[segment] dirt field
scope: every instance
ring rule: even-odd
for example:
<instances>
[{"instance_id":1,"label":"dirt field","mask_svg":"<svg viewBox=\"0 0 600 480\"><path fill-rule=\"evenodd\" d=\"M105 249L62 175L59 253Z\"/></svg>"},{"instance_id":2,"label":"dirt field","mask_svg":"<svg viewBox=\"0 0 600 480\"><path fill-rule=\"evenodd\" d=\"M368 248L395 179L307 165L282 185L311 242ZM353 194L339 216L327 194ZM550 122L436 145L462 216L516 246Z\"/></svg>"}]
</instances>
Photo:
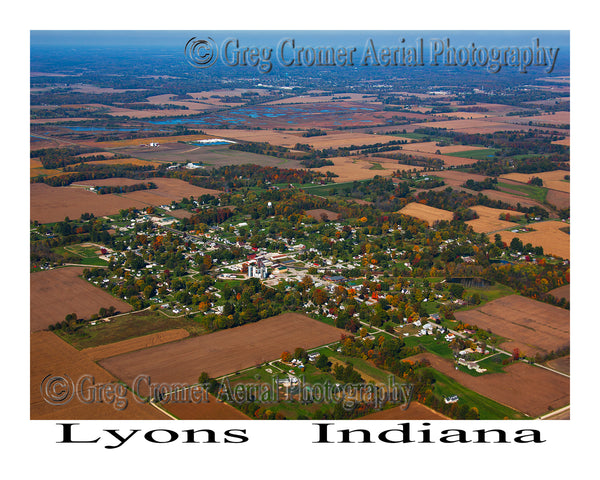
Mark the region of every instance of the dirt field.
<instances>
[{"instance_id":1,"label":"dirt field","mask_svg":"<svg viewBox=\"0 0 600 480\"><path fill-rule=\"evenodd\" d=\"M151 420L169 419L165 415L150 405L140 402L133 397L132 393L115 391L116 400L122 399L127 402L122 409L121 401L110 403L106 401L100 402L86 403L94 392L98 393L100 385L112 384L116 383L116 379L89 358L50 332L35 332L30 335L30 419L35 420ZM54 399L56 404L61 397L43 396L42 392L59 393L65 392L65 399L69 397L69 392L74 393L73 387L83 378L81 384L85 395L81 397L74 395L70 401L62 405L54 405L46 401ZM53 389L49 380L59 375L67 381L65 385L56 384L57 389ZM107 396L103 400L110 400ZM91 388L95 385L96 389Z\"/></svg>"},{"instance_id":2,"label":"dirt field","mask_svg":"<svg viewBox=\"0 0 600 480\"><path fill-rule=\"evenodd\" d=\"M552 171L530 174L512 173L499 176L502 179L507 179L516 181L520 183L527 183L531 178L536 177L541 178L543 182L543 186L547 188L563 192L570 192L570 182L564 180L565 175L569 175L570 172L563 170L556 170Z\"/></svg>"},{"instance_id":3,"label":"dirt field","mask_svg":"<svg viewBox=\"0 0 600 480\"><path fill-rule=\"evenodd\" d=\"M566 374L570 374L570 357L569 355L548 361L546 364L549 367L562 372Z\"/></svg>"},{"instance_id":4,"label":"dirt field","mask_svg":"<svg viewBox=\"0 0 600 480\"><path fill-rule=\"evenodd\" d=\"M561 145L570 146L570 137L568 136L561 140L557 140L550 142L553 144Z\"/></svg>"},{"instance_id":5,"label":"dirt field","mask_svg":"<svg viewBox=\"0 0 600 480\"><path fill-rule=\"evenodd\" d=\"M371 179L377 175L382 176L391 176L393 172L402 167L396 163L386 162L385 159L376 159L372 157L374 162L378 162L384 169L371 170L373 164L366 159L355 157L335 157L327 159L334 162L333 166L329 165L312 170L318 171L324 174L329 171L339 176L332 179L337 183L350 182L356 180L360 180Z\"/></svg>"},{"instance_id":6,"label":"dirt field","mask_svg":"<svg viewBox=\"0 0 600 480\"><path fill-rule=\"evenodd\" d=\"M479 150L486 149L483 147L463 145L437 146L437 142L431 142L427 142L411 143L402 146L402 150L421 152L434 154L438 151L442 154L446 154L451 153L467 151Z\"/></svg>"},{"instance_id":7,"label":"dirt field","mask_svg":"<svg viewBox=\"0 0 600 480\"><path fill-rule=\"evenodd\" d=\"M226 129L228 130L218 129L212 129L202 129L208 134L217 137L235 140L239 140L251 142L267 142L273 145L283 146L288 148L293 147L298 143L308 143L303 141L308 139L301 136L302 132L285 132L269 130Z\"/></svg>"},{"instance_id":8,"label":"dirt field","mask_svg":"<svg viewBox=\"0 0 600 480\"><path fill-rule=\"evenodd\" d=\"M145 160L141 160L136 158L127 158L125 159L110 159L102 161L97 161L85 162L88 164L116 165L123 165L127 164L140 165L147 165L155 167L159 166L161 164L158 162L154 162Z\"/></svg>"},{"instance_id":9,"label":"dirt field","mask_svg":"<svg viewBox=\"0 0 600 480\"><path fill-rule=\"evenodd\" d=\"M180 403L172 402L161 403L161 407L176 417L182 420L250 420L250 418L229 404L219 401L213 395L207 394L207 401L199 401L205 399L202 397L197 401L187 401L187 397L182 397Z\"/></svg>"},{"instance_id":10,"label":"dirt field","mask_svg":"<svg viewBox=\"0 0 600 480\"><path fill-rule=\"evenodd\" d=\"M277 145L292 148L298 143L308 144L318 149L344 147L354 145L369 145L387 142L398 139L394 137L370 134L344 133L331 132L324 136L302 137L302 131L286 132L267 130L263 130L229 129L225 130L219 129L203 129L207 134L235 140L239 140L257 142L267 142L273 145Z\"/></svg>"},{"instance_id":11,"label":"dirt field","mask_svg":"<svg viewBox=\"0 0 600 480\"><path fill-rule=\"evenodd\" d=\"M173 329L143 336L96 347L88 348L81 350L86 356L95 361L130 352L140 350L158 345L167 343L185 338L189 336L189 332L184 329Z\"/></svg>"},{"instance_id":12,"label":"dirt field","mask_svg":"<svg viewBox=\"0 0 600 480\"><path fill-rule=\"evenodd\" d=\"M543 205L536 201L526 197L498 190L491 190L487 189L480 192L493 200L499 200L509 204L515 206L519 203L523 206L539 206L543 208Z\"/></svg>"},{"instance_id":13,"label":"dirt field","mask_svg":"<svg viewBox=\"0 0 600 480\"><path fill-rule=\"evenodd\" d=\"M445 220L449 221L453 219L453 212L432 207L418 203L412 202L408 204L398 212L407 215L415 217L428 222L431 225L437 221Z\"/></svg>"},{"instance_id":14,"label":"dirt field","mask_svg":"<svg viewBox=\"0 0 600 480\"><path fill-rule=\"evenodd\" d=\"M559 209L564 209L570 207L570 193L554 190L548 190L546 197L546 201L554 206Z\"/></svg>"},{"instance_id":15,"label":"dirt field","mask_svg":"<svg viewBox=\"0 0 600 480\"><path fill-rule=\"evenodd\" d=\"M112 296L103 290L78 277L83 271L84 267L66 267L57 269L30 273L30 328L32 332L46 329L49 325L64 321L67 314L76 313L79 318L89 318L92 314L97 313L101 307L108 308L113 305L117 311L126 312L132 309L130 305Z\"/></svg>"},{"instance_id":16,"label":"dirt field","mask_svg":"<svg viewBox=\"0 0 600 480\"><path fill-rule=\"evenodd\" d=\"M385 143L391 141L398 140L398 138L388 136L369 134L359 134L351 132L353 133L329 133L323 136L308 137L301 137L300 143L307 143L317 149L332 148L346 147L350 146L371 145L379 143Z\"/></svg>"},{"instance_id":17,"label":"dirt field","mask_svg":"<svg viewBox=\"0 0 600 480\"><path fill-rule=\"evenodd\" d=\"M291 97L266 103L269 105L290 104L301 103L320 103L333 101L337 98L342 97L351 97L344 100L368 102L371 103L382 103L376 101L376 96L367 94L345 93L340 93L338 94L330 95L308 96L302 95L294 97Z\"/></svg>"},{"instance_id":18,"label":"dirt field","mask_svg":"<svg viewBox=\"0 0 600 480\"><path fill-rule=\"evenodd\" d=\"M517 225L516 223L499 219L500 214L519 215L521 214L518 212L508 210L498 209L478 205L469 208L475 211L479 215L478 219L466 221L465 224L472 226L474 231L480 233L488 233L513 227Z\"/></svg>"},{"instance_id":19,"label":"dirt field","mask_svg":"<svg viewBox=\"0 0 600 480\"><path fill-rule=\"evenodd\" d=\"M305 168L299 161L237 150L232 150L226 145L200 146L178 143L165 143L156 148L131 146L119 148L117 152L131 156L141 158L145 160L159 162L174 162L187 164L189 162L202 163L208 168L224 166L251 164L284 168Z\"/></svg>"},{"instance_id":20,"label":"dirt field","mask_svg":"<svg viewBox=\"0 0 600 480\"><path fill-rule=\"evenodd\" d=\"M556 221L546 221L535 223L530 225L535 231L523 233L514 233L510 231L499 232L503 241L509 244L514 237L518 238L525 244L530 243L534 246L540 246L544 248L544 253L554 255L564 259L570 259L570 235L560 230L560 228L569 227L568 223Z\"/></svg>"},{"instance_id":21,"label":"dirt field","mask_svg":"<svg viewBox=\"0 0 600 480\"><path fill-rule=\"evenodd\" d=\"M430 153L414 150L410 150L410 144L398 150L383 152L379 155L393 155L400 154L411 155L414 157L418 157L430 159L442 160L445 166L459 166L470 165L477 162L474 159Z\"/></svg>"},{"instance_id":22,"label":"dirt field","mask_svg":"<svg viewBox=\"0 0 600 480\"><path fill-rule=\"evenodd\" d=\"M564 298L568 301L570 301L570 285L564 285L562 286L557 288L549 291L548 293L552 295L556 298L559 299Z\"/></svg>"},{"instance_id":23,"label":"dirt field","mask_svg":"<svg viewBox=\"0 0 600 480\"><path fill-rule=\"evenodd\" d=\"M513 117L514 120L520 123L529 123L530 121L534 124L544 124L561 125L570 124L570 111L558 111L551 114L533 116L521 117Z\"/></svg>"},{"instance_id":24,"label":"dirt field","mask_svg":"<svg viewBox=\"0 0 600 480\"><path fill-rule=\"evenodd\" d=\"M122 355L101 361L101 365L129 384L139 375L150 375L153 383L165 383L182 382L191 384L196 382L201 372L205 371L212 377L217 377L278 358L284 350L293 351L296 347L310 348L338 340L344 331L330 326L300 314L291 313L280 315L242 326Z\"/></svg>"},{"instance_id":25,"label":"dirt field","mask_svg":"<svg viewBox=\"0 0 600 480\"><path fill-rule=\"evenodd\" d=\"M514 123L509 123L505 121L507 117L489 117L486 119L470 119L452 120L410 124L402 127L408 132L412 132L416 129L425 127L438 128L444 128L455 131L470 134L475 134L479 133L484 134L492 133L500 131L528 131L532 129L539 129L539 126L532 125L532 126ZM568 130L555 128L544 129L565 135L569 134Z\"/></svg>"},{"instance_id":26,"label":"dirt field","mask_svg":"<svg viewBox=\"0 0 600 480\"><path fill-rule=\"evenodd\" d=\"M471 179L475 181L483 181L489 177L484 175L469 173L462 172L454 170L445 170L441 171L432 172L432 175L438 177L443 178L446 184L446 185L441 188L444 189L450 186L454 189L464 184L467 180ZM478 193L471 190L465 189L470 192Z\"/></svg>"},{"instance_id":27,"label":"dirt field","mask_svg":"<svg viewBox=\"0 0 600 480\"><path fill-rule=\"evenodd\" d=\"M305 210L305 214L319 221L322 221L322 217L325 216L327 220L337 220L340 216L340 214L324 209L314 209L310 210Z\"/></svg>"},{"instance_id":28,"label":"dirt field","mask_svg":"<svg viewBox=\"0 0 600 480\"><path fill-rule=\"evenodd\" d=\"M408 358L412 361L425 358L431 362L431 366L442 373L454 379L464 386L499 403L509 406L532 417L536 417L547 413L550 409L557 409L570 403L570 383L568 378L541 368L518 362L505 367L505 373L492 373L476 377L454 368L454 363L430 353L426 353Z\"/></svg>"},{"instance_id":29,"label":"dirt field","mask_svg":"<svg viewBox=\"0 0 600 480\"><path fill-rule=\"evenodd\" d=\"M403 410L402 406L395 407L367 415L357 419L360 420L447 420L447 417L429 408L418 402L411 402L407 410Z\"/></svg>"},{"instance_id":30,"label":"dirt field","mask_svg":"<svg viewBox=\"0 0 600 480\"><path fill-rule=\"evenodd\" d=\"M193 214L190 212L186 210L182 209L177 209L175 210L171 210L168 214L172 216L179 219L187 218L191 218Z\"/></svg>"},{"instance_id":31,"label":"dirt field","mask_svg":"<svg viewBox=\"0 0 600 480\"><path fill-rule=\"evenodd\" d=\"M150 137L115 141L99 142L92 142L96 147L105 148L116 148L128 146L139 146L143 144L156 143L162 144L165 143L172 143L180 141L193 141L202 139L213 138L212 136L208 135L195 134L193 135L165 136L166 137Z\"/></svg>"},{"instance_id":32,"label":"dirt field","mask_svg":"<svg viewBox=\"0 0 600 480\"><path fill-rule=\"evenodd\" d=\"M35 177L40 175L49 176L63 175L64 174L61 170L55 169L45 169L42 164L40 160L33 158L30 161L30 177Z\"/></svg>"},{"instance_id":33,"label":"dirt field","mask_svg":"<svg viewBox=\"0 0 600 480\"><path fill-rule=\"evenodd\" d=\"M491 329L493 333L512 340L522 346L520 349L523 355L531 355L538 352L547 353L569 345L570 337L570 314L568 310L564 309L528 298L516 295L510 295L492 301L479 308L455 312L455 316L458 321L477 326L482 329Z\"/></svg>"},{"instance_id":34,"label":"dirt field","mask_svg":"<svg viewBox=\"0 0 600 480\"><path fill-rule=\"evenodd\" d=\"M42 183L30 184L30 210L31 220L37 220L41 223L61 221L67 216L71 218L78 218L84 213L89 212L98 217L117 213L122 209L132 207L140 209L152 205L170 204L174 200L180 200L185 196L199 197L204 194L219 195L220 191L201 188L189 184L181 180L166 178L151 178L158 188L153 190L139 191L118 195L111 194L101 195L91 192L81 187L72 186L64 187L51 187ZM125 185L139 182L128 179L115 178L103 180L91 180L78 183L78 185Z\"/></svg>"}]
</instances>

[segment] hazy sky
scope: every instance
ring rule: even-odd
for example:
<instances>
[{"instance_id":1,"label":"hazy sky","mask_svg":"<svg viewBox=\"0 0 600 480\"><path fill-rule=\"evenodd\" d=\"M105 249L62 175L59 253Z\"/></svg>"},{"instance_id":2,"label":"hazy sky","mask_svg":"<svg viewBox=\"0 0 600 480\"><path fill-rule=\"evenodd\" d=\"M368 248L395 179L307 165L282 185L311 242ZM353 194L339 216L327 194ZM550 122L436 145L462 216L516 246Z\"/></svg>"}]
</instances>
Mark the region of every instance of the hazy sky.
<instances>
[{"instance_id":1,"label":"hazy sky","mask_svg":"<svg viewBox=\"0 0 600 480\"><path fill-rule=\"evenodd\" d=\"M530 46L533 38L540 38L540 43L546 46L559 47L564 51L569 49L570 31L552 31L548 30L530 31L466 31L444 30L435 31L419 30L386 31L376 30L352 31L257 31L246 30L228 31L224 30L208 31L156 31L142 30L120 31L53 31L31 31L31 47L46 46L95 47L110 46L153 47L157 46L181 48L191 37L201 37L212 36L217 43L231 37L257 42L259 46L274 46L279 40L289 37L301 40L308 45L361 46L369 37L393 46L402 38L406 38L406 42L413 42L418 38L423 38L426 42L436 38L449 38L454 46L468 46L474 41L476 45L501 47L508 46Z\"/></svg>"}]
</instances>

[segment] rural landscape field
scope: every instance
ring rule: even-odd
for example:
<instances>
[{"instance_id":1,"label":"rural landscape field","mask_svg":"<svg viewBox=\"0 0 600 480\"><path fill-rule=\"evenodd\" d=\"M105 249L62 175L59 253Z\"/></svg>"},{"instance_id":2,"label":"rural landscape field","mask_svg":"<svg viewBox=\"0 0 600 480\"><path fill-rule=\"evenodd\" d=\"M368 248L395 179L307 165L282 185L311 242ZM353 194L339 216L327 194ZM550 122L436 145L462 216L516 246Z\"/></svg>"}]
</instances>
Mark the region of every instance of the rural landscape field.
<instances>
[{"instance_id":1,"label":"rural landscape field","mask_svg":"<svg viewBox=\"0 0 600 480\"><path fill-rule=\"evenodd\" d=\"M90 49L83 44L49 49L41 32L32 32L30 84L30 419L427 420L570 419L570 71L568 49L551 72L533 66L524 74L508 66L496 74L484 68L396 68L275 67L266 74L251 66L195 68L184 57L185 34L178 47L153 52L140 45L123 50L109 46ZM262 41L276 41L273 32Z\"/></svg>"}]
</instances>

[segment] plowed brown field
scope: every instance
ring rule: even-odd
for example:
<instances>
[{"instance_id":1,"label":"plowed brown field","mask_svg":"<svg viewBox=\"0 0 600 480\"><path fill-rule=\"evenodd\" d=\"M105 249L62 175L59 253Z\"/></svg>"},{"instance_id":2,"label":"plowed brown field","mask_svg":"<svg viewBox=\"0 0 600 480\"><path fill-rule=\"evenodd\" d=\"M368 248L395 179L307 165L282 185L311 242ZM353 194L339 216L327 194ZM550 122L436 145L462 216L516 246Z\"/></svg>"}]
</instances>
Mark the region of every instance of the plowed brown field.
<instances>
[{"instance_id":1,"label":"plowed brown field","mask_svg":"<svg viewBox=\"0 0 600 480\"><path fill-rule=\"evenodd\" d=\"M146 349L109 358L100 362L102 366L130 385L138 375L150 375L152 383L195 383L202 372L206 372L212 377L217 377L278 358L284 350L293 351L296 347L311 348L338 340L344 331L330 326L300 314L287 313L242 326Z\"/></svg>"},{"instance_id":2,"label":"plowed brown field","mask_svg":"<svg viewBox=\"0 0 600 480\"><path fill-rule=\"evenodd\" d=\"M431 225L437 221L445 220L449 221L453 219L453 212L432 207L418 203L413 202L406 205L405 207L398 211L398 213L415 217L428 222Z\"/></svg>"},{"instance_id":3,"label":"plowed brown field","mask_svg":"<svg viewBox=\"0 0 600 480\"><path fill-rule=\"evenodd\" d=\"M183 401L176 403L175 401L162 404L160 406L173 415L182 420L250 420L250 418L234 407L226 403L217 400L213 395L207 394L207 400L199 394L199 399L195 401L190 401L183 397Z\"/></svg>"},{"instance_id":4,"label":"plowed brown field","mask_svg":"<svg viewBox=\"0 0 600 480\"><path fill-rule=\"evenodd\" d=\"M516 295L510 295L492 301L478 308L465 311L455 312L456 319L462 322L477 326L482 329L490 329L494 333L512 340L522 345L521 352L527 354L532 354L538 352L549 352L569 345L570 331L570 315L568 310L564 309L528 298Z\"/></svg>"},{"instance_id":5,"label":"plowed brown field","mask_svg":"<svg viewBox=\"0 0 600 480\"><path fill-rule=\"evenodd\" d=\"M97 313L101 307L108 308L113 305L117 311L126 312L132 309L130 305L112 296L100 288L78 277L83 271L84 267L66 267L57 269L31 273L30 278L30 328L31 332L46 329L49 325L64 321L67 314L76 313L79 318L89 318L92 314Z\"/></svg>"},{"instance_id":6,"label":"plowed brown field","mask_svg":"<svg viewBox=\"0 0 600 480\"><path fill-rule=\"evenodd\" d=\"M518 238L525 244L530 243L534 246L540 246L544 248L544 253L554 255L564 259L570 259L570 235L560 230L562 228L568 227L570 224L557 221L546 221L528 225L535 230L534 231L523 233L514 233L510 231L499 232L503 241L509 244L514 237Z\"/></svg>"},{"instance_id":7,"label":"plowed brown field","mask_svg":"<svg viewBox=\"0 0 600 480\"><path fill-rule=\"evenodd\" d=\"M403 410L402 406L395 407L374 413L358 418L358 420L447 420L447 417L429 408L418 402L411 402L407 410Z\"/></svg>"},{"instance_id":8,"label":"plowed brown field","mask_svg":"<svg viewBox=\"0 0 600 480\"><path fill-rule=\"evenodd\" d=\"M570 401L570 383L569 378L535 366L520 362L514 363L505 367L505 373L492 373L476 377L456 369L453 362L442 358L430 353L424 353L406 359L414 362L424 358L430 361L432 367L457 381L464 386L499 403L509 406L532 417L536 417L548 412L549 408L553 410L568 405Z\"/></svg>"},{"instance_id":9,"label":"plowed brown field","mask_svg":"<svg viewBox=\"0 0 600 480\"><path fill-rule=\"evenodd\" d=\"M482 233L487 233L517 226L516 223L499 219L500 214L506 214L518 216L519 212L512 211L508 210L498 209L478 205L469 208L475 211L479 217L478 219L466 221L465 223L471 226L475 232Z\"/></svg>"},{"instance_id":10,"label":"plowed brown field","mask_svg":"<svg viewBox=\"0 0 600 480\"><path fill-rule=\"evenodd\" d=\"M115 391L114 401L110 404L108 395L102 398L102 403L98 394L101 385L107 386L117 383L114 377L86 356L50 332L34 332L30 336L30 419L35 420L149 420L169 419L164 414L148 404L139 402L130 391ZM78 385L82 387L83 395L78 396L73 388ZM71 400L63 404L53 404L48 402L62 403L62 398L67 399L73 394ZM64 379L64 383L50 381L60 376ZM96 401L91 402L95 391Z\"/></svg>"},{"instance_id":11,"label":"plowed brown field","mask_svg":"<svg viewBox=\"0 0 600 480\"><path fill-rule=\"evenodd\" d=\"M198 197L204 194L217 195L223 192L194 186L181 180L168 178L154 178L150 180L157 185L158 189L138 191L117 195L113 194L99 195L80 186L54 187L39 183L30 184L30 215L32 220L37 220L41 223L61 221L67 216L71 218L79 218L84 212L93 213L96 217L115 214L121 210L131 207L141 209L151 205L169 204L174 200L180 200L184 197L194 196ZM114 178L103 180L93 180L80 182L76 184L89 186L100 185L126 185L140 182L135 180L119 178Z\"/></svg>"}]
</instances>

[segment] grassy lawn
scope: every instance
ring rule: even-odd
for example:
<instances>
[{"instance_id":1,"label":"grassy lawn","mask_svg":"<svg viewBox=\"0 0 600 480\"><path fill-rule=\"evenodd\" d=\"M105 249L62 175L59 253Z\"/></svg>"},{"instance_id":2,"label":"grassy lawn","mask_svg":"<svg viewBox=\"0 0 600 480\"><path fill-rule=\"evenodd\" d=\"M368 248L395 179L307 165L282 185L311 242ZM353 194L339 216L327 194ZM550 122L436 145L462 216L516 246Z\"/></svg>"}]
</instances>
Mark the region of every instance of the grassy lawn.
<instances>
[{"instance_id":1,"label":"grassy lawn","mask_svg":"<svg viewBox=\"0 0 600 480\"><path fill-rule=\"evenodd\" d=\"M395 133L390 135L400 137L406 138L413 139L421 141L426 141L423 139L427 139L430 141L443 142L448 140L448 137L430 135L418 133L411 132L409 133Z\"/></svg>"},{"instance_id":2,"label":"grassy lawn","mask_svg":"<svg viewBox=\"0 0 600 480\"><path fill-rule=\"evenodd\" d=\"M334 358L348 364L348 363L352 364L355 370L368 376L372 377L383 384L387 385L390 377L393 377L396 383L405 383L402 379L393 375L389 372L387 372L376 367L370 362L361 358L345 356L338 352L327 348L318 351L320 351L330 358Z\"/></svg>"},{"instance_id":3,"label":"grassy lawn","mask_svg":"<svg viewBox=\"0 0 600 480\"><path fill-rule=\"evenodd\" d=\"M486 303L497 299L505 296L512 295L516 293L513 289L497 282L492 285L487 287L471 287L465 288L466 296L469 297L476 293L480 294L481 302L479 305L471 306L465 309L479 307Z\"/></svg>"},{"instance_id":4,"label":"grassy lawn","mask_svg":"<svg viewBox=\"0 0 600 480\"><path fill-rule=\"evenodd\" d=\"M545 202L548 189L546 188L533 185L521 184L518 185L514 184L509 184L501 182L498 182L498 187L501 189L508 190L515 195L519 195L527 197L542 203Z\"/></svg>"},{"instance_id":5,"label":"grassy lawn","mask_svg":"<svg viewBox=\"0 0 600 480\"><path fill-rule=\"evenodd\" d=\"M504 373L504 367L501 362L506 359L511 357L502 353L497 353L488 356L487 358L478 362L479 366L486 369L490 373L497 373L501 372ZM482 374L477 374L475 371L475 375L480 375Z\"/></svg>"},{"instance_id":6,"label":"grassy lawn","mask_svg":"<svg viewBox=\"0 0 600 480\"><path fill-rule=\"evenodd\" d=\"M72 334L62 330L55 330L56 334L79 350L86 348L94 347L171 329L182 328L186 329L192 336L207 333L201 325L193 320L183 318L169 318L157 311L139 311L118 317L109 322L100 321L95 325L84 324Z\"/></svg>"},{"instance_id":7,"label":"grassy lawn","mask_svg":"<svg viewBox=\"0 0 600 480\"><path fill-rule=\"evenodd\" d=\"M449 348L448 343L444 340L437 341L434 335L427 335L419 337L411 336L403 338L406 345L411 347L419 345L423 346L426 350L439 356L450 360L454 360L454 356L453 351Z\"/></svg>"},{"instance_id":8,"label":"grassy lawn","mask_svg":"<svg viewBox=\"0 0 600 480\"><path fill-rule=\"evenodd\" d=\"M495 157L496 152L501 150L492 148L490 149L485 149L469 150L460 152L446 153L445 155L458 157L467 158L478 160L486 160Z\"/></svg>"}]
</instances>

